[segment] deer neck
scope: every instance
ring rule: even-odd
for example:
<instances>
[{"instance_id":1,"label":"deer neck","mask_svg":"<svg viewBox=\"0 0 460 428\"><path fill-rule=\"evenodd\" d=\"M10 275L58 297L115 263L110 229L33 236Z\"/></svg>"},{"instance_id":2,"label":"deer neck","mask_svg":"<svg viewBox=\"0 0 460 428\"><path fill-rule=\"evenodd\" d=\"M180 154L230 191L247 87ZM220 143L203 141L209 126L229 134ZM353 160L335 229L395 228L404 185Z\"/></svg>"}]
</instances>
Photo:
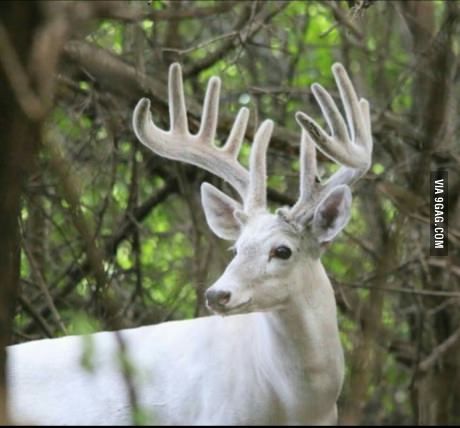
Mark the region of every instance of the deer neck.
<instances>
[{"instance_id":1,"label":"deer neck","mask_svg":"<svg viewBox=\"0 0 460 428\"><path fill-rule=\"evenodd\" d=\"M313 373L327 369L341 377L340 371L343 364L343 359L338 330L336 312L336 304L333 290L320 260L309 260L303 266L294 282L288 286L292 288L291 297L286 306L279 310L261 314L260 331L266 360L265 364L276 365L287 380L292 373L296 378L303 377L303 373Z\"/></svg>"}]
</instances>

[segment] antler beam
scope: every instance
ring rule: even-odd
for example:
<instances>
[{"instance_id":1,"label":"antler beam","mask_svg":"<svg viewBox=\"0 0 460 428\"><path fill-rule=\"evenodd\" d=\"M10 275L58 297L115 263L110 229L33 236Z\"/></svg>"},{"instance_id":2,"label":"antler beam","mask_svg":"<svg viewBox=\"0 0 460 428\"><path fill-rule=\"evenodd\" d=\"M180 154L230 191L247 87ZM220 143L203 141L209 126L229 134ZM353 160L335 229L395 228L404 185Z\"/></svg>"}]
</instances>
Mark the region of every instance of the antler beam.
<instances>
[{"instance_id":1,"label":"antler beam","mask_svg":"<svg viewBox=\"0 0 460 428\"><path fill-rule=\"evenodd\" d=\"M290 218L311 216L318 201L339 184L352 184L367 172L371 164L372 146L372 139L369 104L365 99L361 98L359 101L351 81L344 67L337 63L331 68L336 81L345 111L346 122L330 94L320 85L316 83L312 85L312 91L320 107L324 117L330 129L331 136L318 125L314 119L302 112L296 112L296 119L302 129L301 148L300 195L296 203L287 214ZM316 183L316 152L315 147L330 159L341 165L338 171L334 174L324 183Z\"/></svg>"},{"instance_id":2,"label":"antler beam","mask_svg":"<svg viewBox=\"0 0 460 428\"><path fill-rule=\"evenodd\" d=\"M266 151L273 129L273 122L269 120L263 122L256 133L251 153L250 168L249 173L237 160L247 127L249 116L249 110L244 107L239 111L225 145L221 148L216 147L214 143L218 118L218 108L221 83L219 77L212 77L209 81L205 97L200 128L197 134L193 135L189 132L181 68L179 64L175 63L171 65L169 73L169 100L170 130L166 131L157 127L152 120L150 109L150 101L144 98L139 101L134 111L133 120L134 131L139 140L154 152L163 157L195 165L206 170L230 183L240 195L244 203L244 207L247 214L251 211L266 206L265 185Z\"/></svg>"}]
</instances>

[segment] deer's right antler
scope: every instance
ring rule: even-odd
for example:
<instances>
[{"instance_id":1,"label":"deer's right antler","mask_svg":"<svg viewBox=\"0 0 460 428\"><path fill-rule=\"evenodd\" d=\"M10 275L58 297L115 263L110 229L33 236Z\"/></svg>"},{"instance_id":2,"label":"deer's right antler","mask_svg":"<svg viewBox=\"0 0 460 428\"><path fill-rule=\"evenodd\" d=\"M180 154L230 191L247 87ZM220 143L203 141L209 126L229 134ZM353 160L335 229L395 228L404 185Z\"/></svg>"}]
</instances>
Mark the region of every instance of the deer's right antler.
<instances>
[{"instance_id":1,"label":"deer's right antler","mask_svg":"<svg viewBox=\"0 0 460 428\"><path fill-rule=\"evenodd\" d=\"M180 65L176 63L171 65L169 73L169 96L170 130L165 131L157 127L152 120L150 110L150 101L144 98L139 101L134 111L133 120L133 127L136 135L141 142L160 156L193 164L210 172L231 184L242 198L244 205L244 210L247 214L266 207L266 152L273 128L273 122L269 120L264 121L257 130L251 152L249 173L238 161L238 156L248 123L249 111L246 107L241 108L236 118L229 136L223 148L216 147L214 143L217 125L219 96L221 83L219 77L212 77L209 82L205 97L200 128L197 134L193 135L189 132L182 77L182 73Z\"/></svg>"}]
</instances>

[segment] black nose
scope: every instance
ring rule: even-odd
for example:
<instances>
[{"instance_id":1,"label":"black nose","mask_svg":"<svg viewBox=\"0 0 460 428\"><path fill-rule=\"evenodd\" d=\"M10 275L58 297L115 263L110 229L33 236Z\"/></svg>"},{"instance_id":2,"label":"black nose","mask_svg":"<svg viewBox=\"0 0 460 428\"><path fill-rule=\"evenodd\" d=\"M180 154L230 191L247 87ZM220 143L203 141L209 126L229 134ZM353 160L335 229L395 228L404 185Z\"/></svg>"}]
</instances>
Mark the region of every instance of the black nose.
<instances>
[{"instance_id":1,"label":"black nose","mask_svg":"<svg viewBox=\"0 0 460 428\"><path fill-rule=\"evenodd\" d=\"M230 300L231 296L231 292L227 291L219 290L214 290L208 289L210 290L207 290L205 295L206 295L207 302L210 307L222 307L226 305Z\"/></svg>"}]
</instances>

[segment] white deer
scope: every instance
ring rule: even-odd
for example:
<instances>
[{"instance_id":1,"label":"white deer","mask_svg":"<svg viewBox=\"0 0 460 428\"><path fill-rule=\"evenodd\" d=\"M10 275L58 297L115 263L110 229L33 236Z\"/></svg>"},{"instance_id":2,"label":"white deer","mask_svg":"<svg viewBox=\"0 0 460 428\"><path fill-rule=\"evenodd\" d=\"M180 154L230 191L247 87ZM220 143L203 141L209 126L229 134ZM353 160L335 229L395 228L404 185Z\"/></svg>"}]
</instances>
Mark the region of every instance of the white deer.
<instances>
[{"instance_id":1,"label":"white deer","mask_svg":"<svg viewBox=\"0 0 460 428\"><path fill-rule=\"evenodd\" d=\"M199 166L226 180L241 196L242 204L206 182L201 188L202 205L210 228L221 238L234 241L235 256L222 275L206 292L207 305L218 315L191 320L170 322L121 331L134 371L132 381L138 396L140 409L150 413L155 424L258 424L335 424L337 420L337 402L344 376L344 359L338 331L334 293L320 260L323 249L346 225L350 216L351 192L348 186L364 174L371 164L372 141L368 101L358 98L343 66L336 63L332 68L345 110L345 120L328 92L317 83L311 87L331 131L331 136L306 114L298 112L296 118L302 129L300 163L300 196L295 204L270 213L266 205L266 152L273 128L273 122L267 119L259 127L254 138L248 171L237 160L248 122L248 109L241 108L224 148L214 146L217 122L220 79L211 77L205 98L200 129L195 136L189 132L180 65L174 63L170 69L169 83L170 131L160 130L151 120L149 99L140 100L134 112L133 125L138 139L158 155ZM11 413L15 419L44 424L131 424L130 400L117 357L119 350L114 333L102 332L90 336L93 371L82 368L83 338L78 336L36 341L10 347L8 352ZM316 147L342 166L327 182L316 181Z\"/></svg>"}]
</instances>

